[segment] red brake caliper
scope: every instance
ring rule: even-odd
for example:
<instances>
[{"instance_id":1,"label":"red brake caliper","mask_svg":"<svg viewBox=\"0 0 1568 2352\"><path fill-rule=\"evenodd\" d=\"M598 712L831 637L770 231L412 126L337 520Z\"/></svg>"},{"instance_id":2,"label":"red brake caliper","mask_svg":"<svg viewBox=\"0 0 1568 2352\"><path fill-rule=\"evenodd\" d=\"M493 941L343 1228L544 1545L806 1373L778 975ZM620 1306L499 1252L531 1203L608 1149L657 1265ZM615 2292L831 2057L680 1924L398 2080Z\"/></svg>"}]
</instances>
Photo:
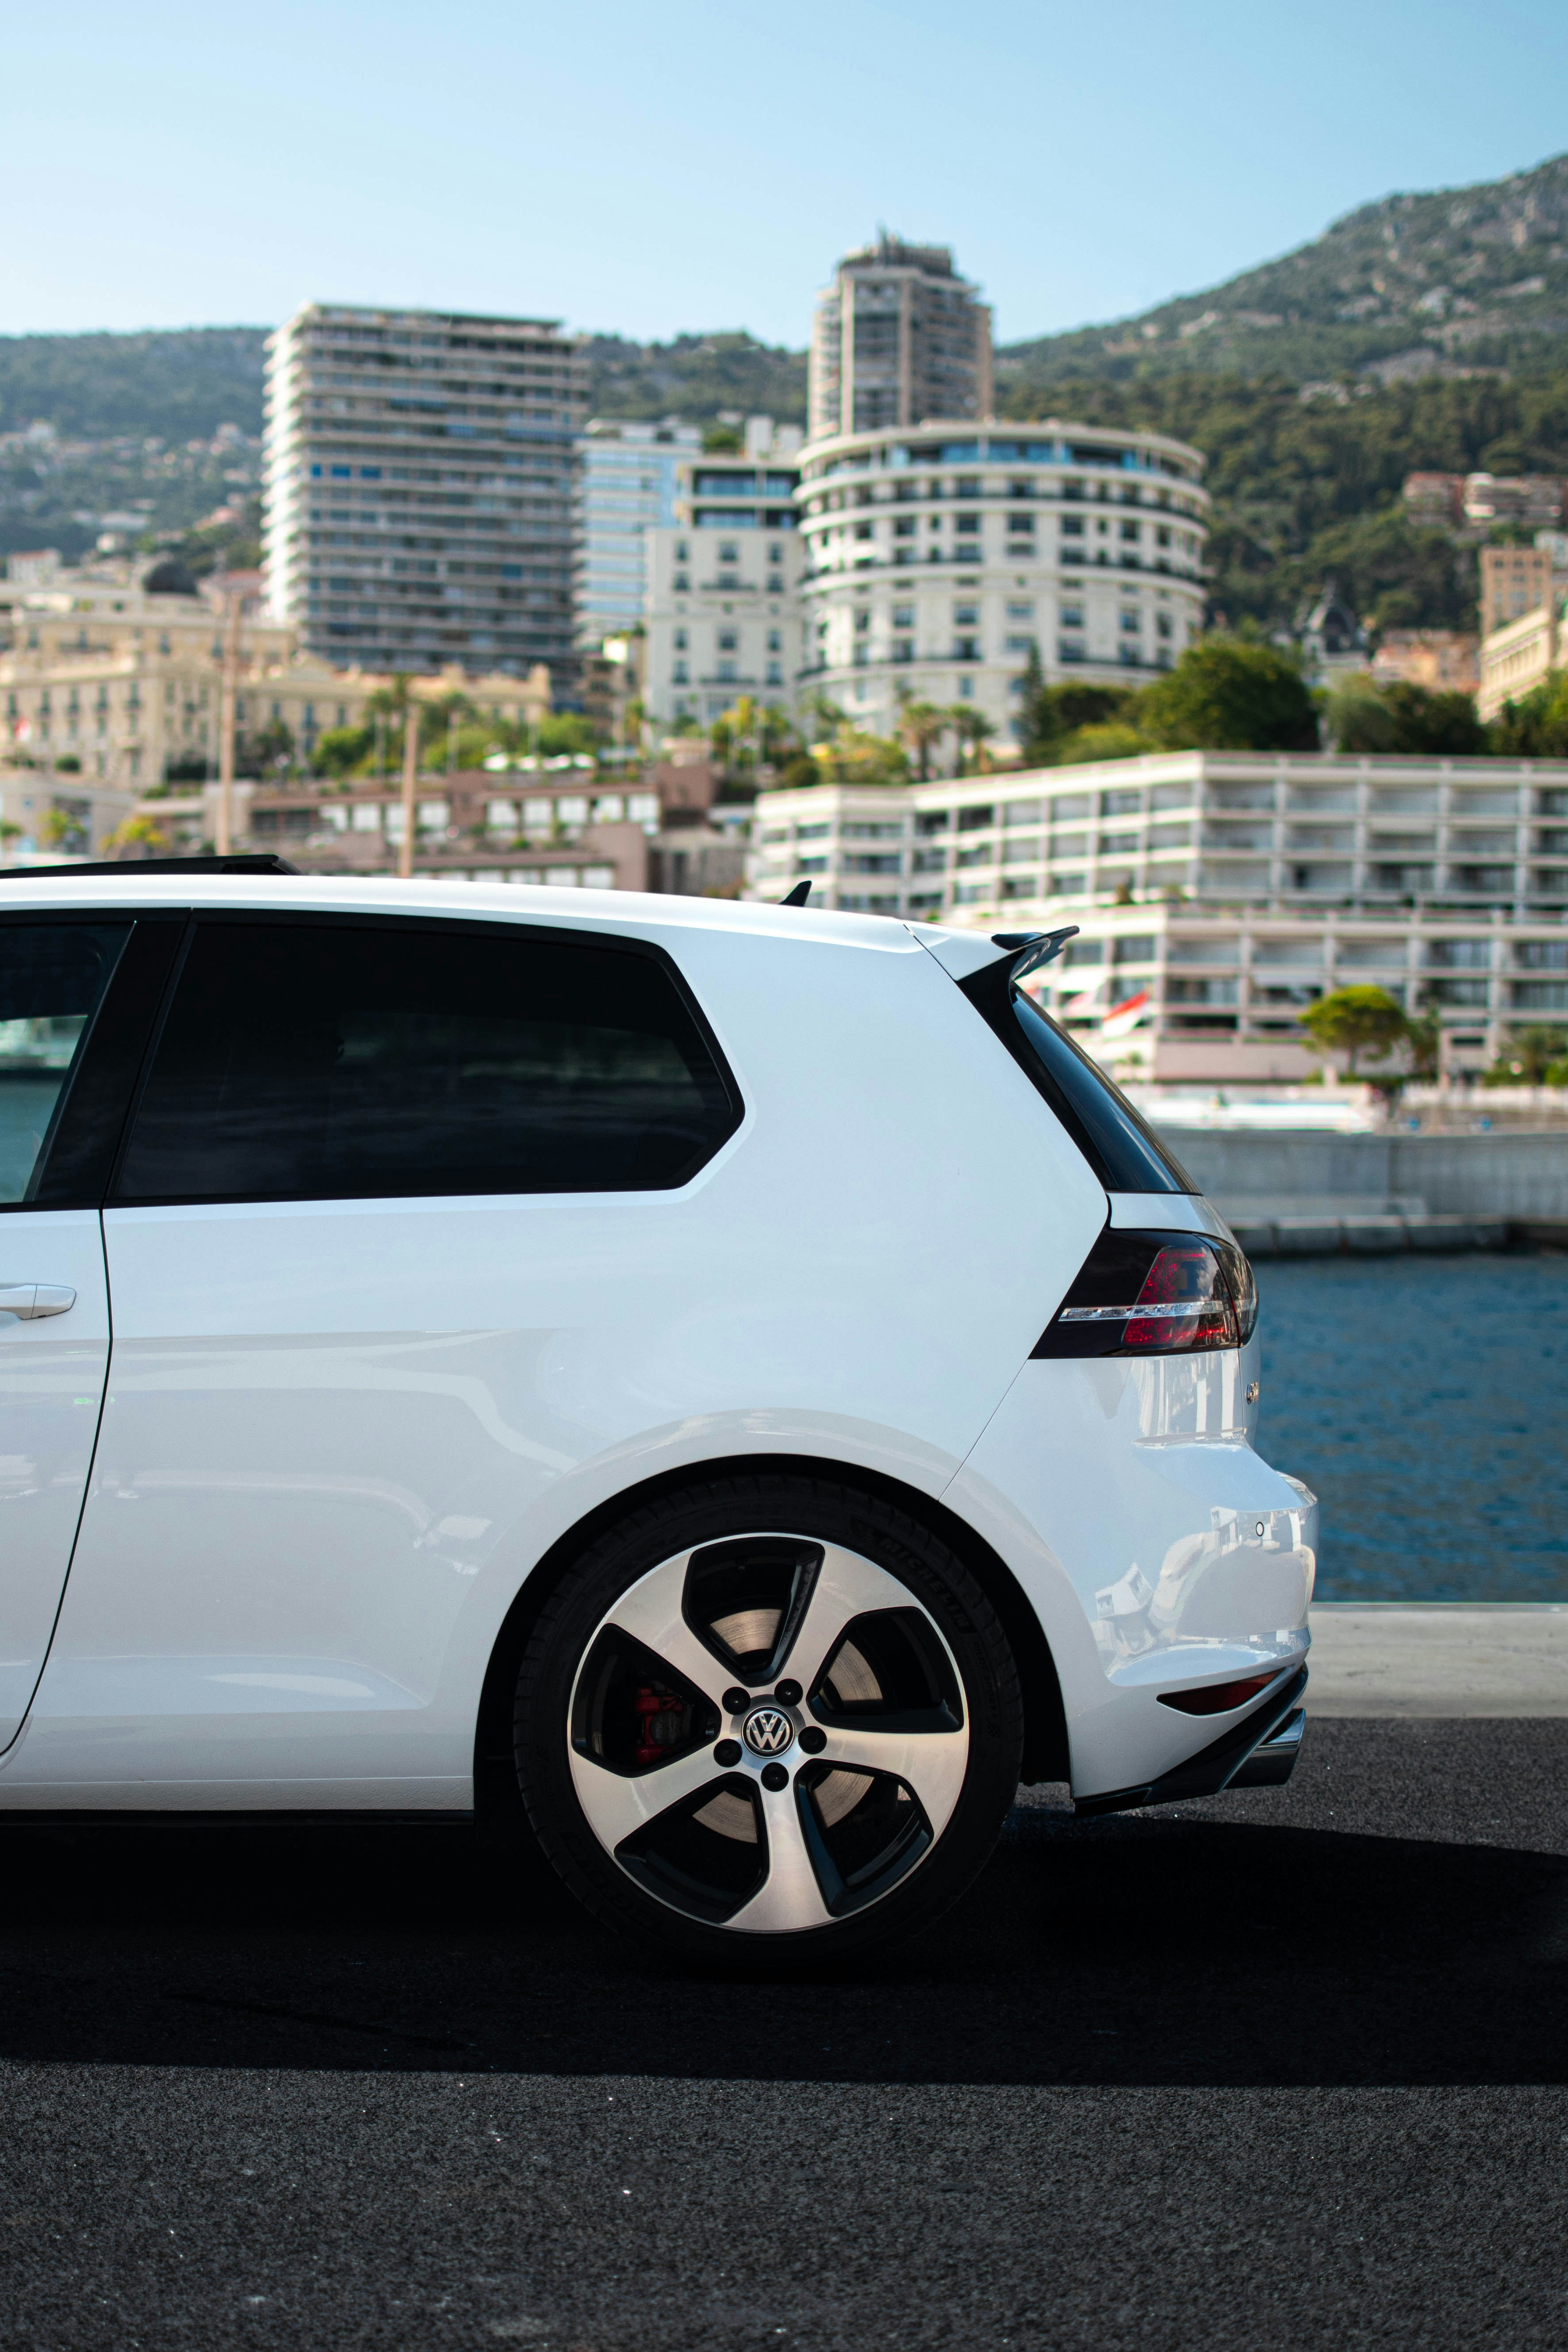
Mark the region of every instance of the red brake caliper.
<instances>
[{"instance_id":1,"label":"red brake caliper","mask_svg":"<svg viewBox=\"0 0 1568 2352\"><path fill-rule=\"evenodd\" d=\"M641 1719L639 1743L633 1753L638 1765L658 1762L662 1754L680 1741L683 1703L677 1697L658 1696L649 1685L640 1687L632 1706Z\"/></svg>"}]
</instances>

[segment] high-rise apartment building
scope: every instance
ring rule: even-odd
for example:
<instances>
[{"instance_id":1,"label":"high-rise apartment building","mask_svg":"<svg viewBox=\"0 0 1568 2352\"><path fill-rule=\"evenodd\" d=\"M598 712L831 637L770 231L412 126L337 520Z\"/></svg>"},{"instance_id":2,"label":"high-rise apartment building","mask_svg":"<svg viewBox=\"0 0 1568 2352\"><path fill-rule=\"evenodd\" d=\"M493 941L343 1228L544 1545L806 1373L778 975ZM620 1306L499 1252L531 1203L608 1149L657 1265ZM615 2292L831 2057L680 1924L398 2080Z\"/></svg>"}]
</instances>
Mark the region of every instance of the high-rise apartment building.
<instances>
[{"instance_id":1,"label":"high-rise apartment building","mask_svg":"<svg viewBox=\"0 0 1568 2352\"><path fill-rule=\"evenodd\" d=\"M700 429L671 418L657 423L616 419L591 419L580 446L576 491L576 623L579 646L595 650L605 638L641 623L647 579L647 532L675 521L678 477L681 461L700 448Z\"/></svg>"},{"instance_id":2,"label":"high-rise apartment building","mask_svg":"<svg viewBox=\"0 0 1568 2352\"><path fill-rule=\"evenodd\" d=\"M649 717L663 723L690 718L708 725L743 698L779 709L792 705L801 657L800 607L801 550L793 499L799 481L800 429L754 416L747 421L742 451L694 455L681 465L675 524L648 533L645 698Z\"/></svg>"},{"instance_id":3,"label":"high-rise apartment building","mask_svg":"<svg viewBox=\"0 0 1568 2352\"><path fill-rule=\"evenodd\" d=\"M1048 422L979 431L961 423L816 439L802 453L804 685L820 690L872 732L894 733L904 701L971 702L1004 740L1014 732L1023 673L1034 649L1050 683L1072 677L1132 686L1173 664L1203 626L1207 502L1200 452L1164 436Z\"/></svg>"},{"instance_id":4,"label":"high-rise apartment building","mask_svg":"<svg viewBox=\"0 0 1568 2352\"><path fill-rule=\"evenodd\" d=\"M921 424L929 419L973 420L990 416L993 407L991 313L974 287L956 274L949 248L905 245L883 234L877 245L844 257L831 285L818 299L810 359L809 429L811 439Z\"/></svg>"},{"instance_id":5,"label":"high-rise apartment building","mask_svg":"<svg viewBox=\"0 0 1568 2352\"><path fill-rule=\"evenodd\" d=\"M298 625L304 646L335 663L386 671L432 671L455 664L473 672L521 675L543 661L562 684L573 671L573 492L576 443L585 417L587 360L557 322L308 304L269 340L266 443L266 563L270 610Z\"/></svg>"}]
</instances>

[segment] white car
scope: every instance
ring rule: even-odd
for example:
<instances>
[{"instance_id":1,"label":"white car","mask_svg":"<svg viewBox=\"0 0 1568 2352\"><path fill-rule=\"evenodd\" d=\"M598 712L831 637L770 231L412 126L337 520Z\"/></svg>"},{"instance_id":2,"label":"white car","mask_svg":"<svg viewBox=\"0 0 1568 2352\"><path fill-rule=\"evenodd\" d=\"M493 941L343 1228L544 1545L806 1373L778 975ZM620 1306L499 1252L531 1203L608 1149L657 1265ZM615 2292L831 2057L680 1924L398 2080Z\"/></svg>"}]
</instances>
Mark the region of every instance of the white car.
<instances>
[{"instance_id":1,"label":"white car","mask_svg":"<svg viewBox=\"0 0 1568 2352\"><path fill-rule=\"evenodd\" d=\"M519 1806L566 1883L607 1922L708 1957L816 1961L916 1927L952 1902L986 1858L1019 1780L1066 1780L1090 1813L1284 1780L1300 1738L1316 1504L1256 1454L1256 1299L1245 1256L1137 1115L1027 995L1027 976L1059 944L815 910L574 890L300 877L261 859L126 866L0 881L0 1810L453 1815Z\"/></svg>"}]
</instances>

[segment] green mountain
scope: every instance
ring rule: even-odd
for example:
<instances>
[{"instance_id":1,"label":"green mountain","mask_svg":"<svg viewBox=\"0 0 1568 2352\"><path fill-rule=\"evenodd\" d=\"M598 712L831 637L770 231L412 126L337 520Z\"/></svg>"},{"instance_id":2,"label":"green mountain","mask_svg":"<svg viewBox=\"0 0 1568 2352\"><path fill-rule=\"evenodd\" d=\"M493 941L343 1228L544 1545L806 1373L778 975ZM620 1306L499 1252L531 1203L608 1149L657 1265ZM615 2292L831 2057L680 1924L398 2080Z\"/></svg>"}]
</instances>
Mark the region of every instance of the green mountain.
<instances>
[{"instance_id":1,"label":"green mountain","mask_svg":"<svg viewBox=\"0 0 1568 2352\"><path fill-rule=\"evenodd\" d=\"M261 432L265 328L235 327L119 334L0 336L0 436L44 421L64 440L157 437L168 442L210 437L226 422L254 436ZM763 344L745 332L728 331L644 344L607 334L588 338L593 414L654 418L672 412L700 425L727 412L771 414L782 421L805 422L805 354Z\"/></svg>"},{"instance_id":2,"label":"green mountain","mask_svg":"<svg viewBox=\"0 0 1568 2352\"><path fill-rule=\"evenodd\" d=\"M806 394L806 354L761 343L745 332L679 335L668 342L643 344L606 334L589 338L593 414L652 420L672 413L696 424L711 424L722 414L765 414L781 422L805 423Z\"/></svg>"},{"instance_id":3,"label":"green mountain","mask_svg":"<svg viewBox=\"0 0 1568 2352\"><path fill-rule=\"evenodd\" d=\"M1190 372L1286 377L1297 383L1363 373L1388 381L1562 364L1568 331L1568 158L1567 154L1496 182L1433 194L1396 194L1359 208L1295 251L1200 293L1179 297L1129 320L1009 345L997 356L1000 394Z\"/></svg>"},{"instance_id":4,"label":"green mountain","mask_svg":"<svg viewBox=\"0 0 1568 2352\"><path fill-rule=\"evenodd\" d=\"M0 336L0 434L15 434L41 420L66 440L155 436L163 440L208 439L226 422L254 436L261 431L265 328L235 327L119 334Z\"/></svg>"}]
</instances>

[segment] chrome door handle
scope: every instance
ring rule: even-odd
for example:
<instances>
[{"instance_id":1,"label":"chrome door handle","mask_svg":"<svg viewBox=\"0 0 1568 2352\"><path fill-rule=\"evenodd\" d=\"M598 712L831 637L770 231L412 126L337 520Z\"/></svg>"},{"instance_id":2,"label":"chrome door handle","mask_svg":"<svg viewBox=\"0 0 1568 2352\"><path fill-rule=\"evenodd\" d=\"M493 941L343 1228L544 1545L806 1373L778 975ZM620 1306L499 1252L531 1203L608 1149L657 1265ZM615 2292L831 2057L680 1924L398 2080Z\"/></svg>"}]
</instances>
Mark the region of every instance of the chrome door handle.
<instances>
[{"instance_id":1,"label":"chrome door handle","mask_svg":"<svg viewBox=\"0 0 1568 2352\"><path fill-rule=\"evenodd\" d=\"M0 1285L0 1310L24 1319L37 1319L64 1313L74 1306L76 1299L75 1290L66 1286L44 1284Z\"/></svg>"}]
</instances>

